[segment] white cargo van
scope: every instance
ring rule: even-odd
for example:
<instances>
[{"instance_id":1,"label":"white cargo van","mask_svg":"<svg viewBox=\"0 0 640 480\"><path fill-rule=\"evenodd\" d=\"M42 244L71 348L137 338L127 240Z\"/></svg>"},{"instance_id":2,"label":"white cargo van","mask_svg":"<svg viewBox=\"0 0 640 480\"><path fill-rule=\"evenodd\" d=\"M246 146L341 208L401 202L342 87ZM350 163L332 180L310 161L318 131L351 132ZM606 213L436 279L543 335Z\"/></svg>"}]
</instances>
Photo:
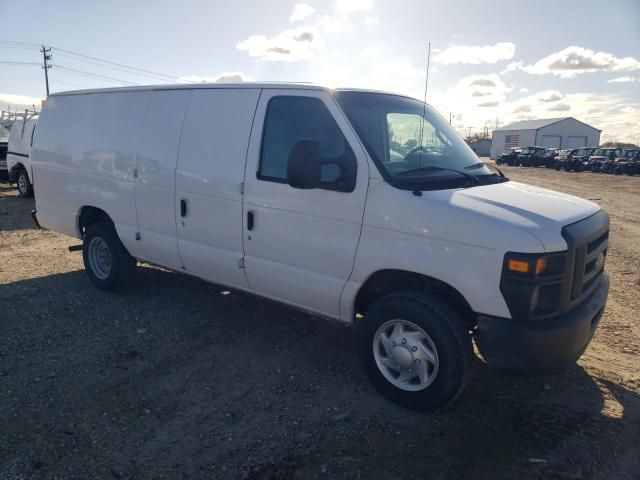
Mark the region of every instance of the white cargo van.
<instances>
[{"instance_id":1,"label":"white cargo van","mask_svg":"<svg viewBox=\"0 0 640 480\"><path fill-rule=\"evenodd\" d=\"M124 290L134 277L137 261L144 261L264 296L320 315L354 324L360 356L367 374L381 392L405 406L435 409L458 396L470 378L473 360L472 338L488 363L515 369L554 369L575 362L587 346L602 315L608 292L608 279L604 270L610 219L594 202L511 181L479 160L444 119L422 102L402 96L367 91L337 90L291 84L216 85L143 87L71 92L51 95L39 119L32 153L38 220L42 226L83 240L83 259L89 279L102 290Z\"/></svg>"},{"instance_id":2,"label":"white cargo van","mask_svg":"<svg viewBox=\"0 0 640 480\"><path fill-rule=\"evenodd\" d=\"M33 116L25 116L24 120L18 120L13 123L8 143L7 164L9 179L11 183L15 183L20 196L25 197L33 197L33 186L30 154L33 141L33 137L37 121L37 117Z\"/></svg>"}]
</instances>

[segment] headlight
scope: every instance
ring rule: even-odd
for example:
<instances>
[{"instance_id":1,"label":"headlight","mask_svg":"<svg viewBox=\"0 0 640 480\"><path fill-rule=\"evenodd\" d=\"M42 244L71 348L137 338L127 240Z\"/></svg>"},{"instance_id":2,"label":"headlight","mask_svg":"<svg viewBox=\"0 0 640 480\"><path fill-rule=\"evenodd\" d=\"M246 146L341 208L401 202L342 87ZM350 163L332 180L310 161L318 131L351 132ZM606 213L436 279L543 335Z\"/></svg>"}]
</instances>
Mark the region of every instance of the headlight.
<instances>
[{"instance_id":1,"label":"headlight","mask_svg":"<svg viewBox=\"0 0 640 480\"><path fill-rule=\"evenodd\" d=\"M514 320L532 320L550 317L559 312L562 296L567 267L567 257L565 252L549 254L530 254L510 252L505 255L500 288Z\"/></svg>"}]
</instances>

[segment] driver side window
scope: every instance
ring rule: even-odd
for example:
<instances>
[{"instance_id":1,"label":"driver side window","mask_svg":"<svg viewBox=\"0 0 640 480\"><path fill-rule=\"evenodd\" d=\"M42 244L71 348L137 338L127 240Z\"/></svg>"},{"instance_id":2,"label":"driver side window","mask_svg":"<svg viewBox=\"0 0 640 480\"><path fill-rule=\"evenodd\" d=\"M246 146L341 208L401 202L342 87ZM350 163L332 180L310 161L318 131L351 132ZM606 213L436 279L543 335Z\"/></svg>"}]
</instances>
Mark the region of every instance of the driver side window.
<instances>
[{"instance_id":1,"label":"driver side window","mask_svg":"<svg viewBox=\"0 0 640 480\"><path fill-rule=\"evenodd\" d=\"M318 141L321 156L328 158L338 158L344 156L353 157L353 153L339 127L322 101L316 98L300 96L276 96L271 99L268 104L263 133L260 162L257 176L259 180L287 183L287 166L290 153L297 142L305 139ZM333 164L321 165L321 182L326 183L333 183L341 180L341 173L339 168ZM345 179L351 182L355 179Z\"/></svg>"}]
</instances>

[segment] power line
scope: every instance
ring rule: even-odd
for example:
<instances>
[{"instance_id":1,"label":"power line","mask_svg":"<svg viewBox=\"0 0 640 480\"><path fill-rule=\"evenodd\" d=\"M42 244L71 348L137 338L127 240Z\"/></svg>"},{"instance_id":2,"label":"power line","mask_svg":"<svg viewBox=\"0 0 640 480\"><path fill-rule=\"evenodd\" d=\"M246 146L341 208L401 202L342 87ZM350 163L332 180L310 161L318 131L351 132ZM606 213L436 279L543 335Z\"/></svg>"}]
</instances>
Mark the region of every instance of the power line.
<instances>
[{"instance_id":1,"label":"power line","mask_svg":"<svg viewBox=\"0 0 640 480\"><path fill-rule=\"evenodd\" d=\"M39 65L41 64L37 62L33 62L13 61L8 61L0 60L0 63L3 64L23 65Z\"/></svg>"},{"instance_id":2,"label":"power line","mask_svg":"<svg viewBox=\"0 0 640 480\"><path fill-rule=\"evenodd\" d=\"M140 85L137 83L128 81L116 78L85 71L63 66L56 63L57 64L52 65L57 69L84 76L108 80L127 84L132 85Z\"/></svg>"},{"instance_id":3,"label":"power line","mask_svg":"<svg viewBox=\"0 0 640 480\"><path fill-rule=\"evenodd\" d=\"M88 59L106 64L128 69L136 71L161 77L175 81L178 77L170 75L130 66L96 57L91 56L68 50L53 47L56 52L61 52L77 56L83 58Z\"/></svg>"},{"instance_id":4,"label":"power line","mask_svg":"<svg viewBox=\"0 0 640 480\"><path fill-rule=\"evenodd\" d=\"M151 78L157 80L168 80L165 78L161 77L154 74L149 74L134 72L126 69L108 65L102 63L97 61L90 60L78 58L74 56L63 53L56 49L56 55L71 59L73 60L85 62L89 64L95 65L103 68L107 68L125 73L146 77ZM178 80L176 78L170 77L174 81Z\"/></svg>"},{"instance_id":5,"label":"power line","mask_svg":"<svg viewBox=\"0 0 640 480\"><path fill-rule=\"evenodd\" d=\"M150 78L156 80L177 82L178 78L175 76L123 64L69 50L59 48L51 46L47 48L47 52L42 54L51 56L50 50L57 55L70 59L84 62L101 67L122 72L127 74ZM88 77L114 81L131 85L138 85L138 83L109 76L95 73L55 64L55 67L67 72ZM37 44L28 42L6 41L0 40L0 47L30 49L41 48L41 52L44 47ZM15 65L40 65L39 63L33 62L7 61L0 61L0 63ZM45 63L47 68L51 68L51 64ZM185 83L197 83L190 81L185 81ZM45 75L47 70L45 67Z\"/></svg>"},{"instance_id":6,"label":"power line","mask_svg":"<svg viewBox=\"0 0 640 480\"><path fill-rule=\"evenodd\" d=\"M27 46L37 48L39 48L41 44L30 42L8 41L4 40L0 40L0 44L7 45L14 45Z\"/></svg>"}]
</instances>

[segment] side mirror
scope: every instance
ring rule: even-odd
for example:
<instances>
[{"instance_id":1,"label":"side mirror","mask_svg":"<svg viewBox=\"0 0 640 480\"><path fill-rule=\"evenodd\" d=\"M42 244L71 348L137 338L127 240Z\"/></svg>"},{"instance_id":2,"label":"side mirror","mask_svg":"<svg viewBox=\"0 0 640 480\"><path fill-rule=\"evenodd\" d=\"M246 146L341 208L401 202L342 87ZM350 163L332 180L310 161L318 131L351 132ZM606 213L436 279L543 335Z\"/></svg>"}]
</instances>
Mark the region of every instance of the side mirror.
<instances>
[{"instance_id":1,"label":"side mirror","mask_svg":"<svg viewBox=\"0 0 640 480\"><path fill-rule=\"evenodd\" d=\"M352 192L355 188L357 165L353 152L347 146L347 151L339 157L333 158L326 158L322 156L319 142L311 139L300 139L293 147L288 158L287 171L287 182L291 187L299 189L321 189L345 192Z\"/></svg>"}]
</instances>

